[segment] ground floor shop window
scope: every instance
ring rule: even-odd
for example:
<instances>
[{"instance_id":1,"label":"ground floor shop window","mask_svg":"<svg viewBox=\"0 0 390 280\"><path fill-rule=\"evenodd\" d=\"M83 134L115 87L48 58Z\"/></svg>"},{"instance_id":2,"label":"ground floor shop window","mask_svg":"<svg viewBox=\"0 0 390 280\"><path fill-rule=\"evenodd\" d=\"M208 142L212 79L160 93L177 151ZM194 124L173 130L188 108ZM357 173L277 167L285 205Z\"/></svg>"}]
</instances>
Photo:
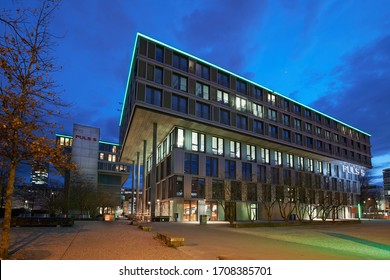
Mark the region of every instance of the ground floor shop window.
<instances>
[{"instance_id":1,"label":"ground floor shop window","mask_svg":"<svg viewBox=\"0 0 390 280\"><path fill-rule=\"evenodd\" d=\"M218 219L218 202L206 202L205 206L206 208L206 215L208 216L208 220L211 221L217 221Z\"/></svg>"},{"instance_id":2,"label":"ground floor shop window","mask_svg":"<svg viewBox=\"0 0 390 280\"><path fill-rule=\"evenodd\" d=\"M184 210L183 217L183 221L196 221L198 220L198 216L197 201L185 201L184 204Z\"/></svg>"}]
</instances>

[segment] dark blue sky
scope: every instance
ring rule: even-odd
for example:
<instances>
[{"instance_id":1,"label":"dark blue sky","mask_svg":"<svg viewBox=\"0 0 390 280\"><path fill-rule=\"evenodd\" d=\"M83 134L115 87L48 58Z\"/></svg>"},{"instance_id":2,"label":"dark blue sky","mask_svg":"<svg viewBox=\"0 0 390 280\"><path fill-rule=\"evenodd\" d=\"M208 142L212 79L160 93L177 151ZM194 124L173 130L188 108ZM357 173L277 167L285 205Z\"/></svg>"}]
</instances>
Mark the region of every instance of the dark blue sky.
<instances>
[{"instance_id":1,"label":"dark blue sky","mask_svg":"<svg viewBox=\"0 0 390 280\"><path fill-rule=\"evenodd\" d=\"M333 1L255 0L163 0L65 0L53 20L53 32L60 37L55 53L57 64L64 68L56 77L63 90L63 99L73 105L69 108L70 118L64 121L64 133L71 133L73 122L101 128L101 136L103 140L118 142L120 110L124 94L135 35L139 32L175 47L231 71L371 134L372 152L374 157L371 183L382 185L382 169L390 166L390 0Z\"/></svg>"}]
</instances>

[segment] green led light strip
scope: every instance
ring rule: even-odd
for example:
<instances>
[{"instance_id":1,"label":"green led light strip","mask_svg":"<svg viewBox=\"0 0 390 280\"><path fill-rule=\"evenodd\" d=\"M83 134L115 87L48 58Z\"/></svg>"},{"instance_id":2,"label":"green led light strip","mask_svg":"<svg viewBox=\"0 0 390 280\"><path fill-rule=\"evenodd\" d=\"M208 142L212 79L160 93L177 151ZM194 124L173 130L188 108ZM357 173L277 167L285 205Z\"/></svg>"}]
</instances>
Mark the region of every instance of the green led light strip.
<instances>
[{"instance_id":1,"label":"green led light strip","mask_svg":"<svg viewBox=\"0 0 390 280\"><path fill-rule=\"evenodd\" d=\"M140 37L156 43L160 45L168 48L189 57L207 65L217 69L234 76L249 83L259 87L279 96L295 103L305 108L312 110L312 111L322 115L339 123L353 129L366 135L371 136L370 134L345 123L335 118L321 112L315 109L301 103L288 97L274 91L254 82L220 67L213 64L195 56L187 53L169 45L152 38L140 33L137 33L135 42L133 52L128 79L123 103L122 108L121 116L119 125L121 125L124 111L125 102L128 92L129 81L131 76L133 61L134 61L136 46Z\"/></svg>"}]
</instances>

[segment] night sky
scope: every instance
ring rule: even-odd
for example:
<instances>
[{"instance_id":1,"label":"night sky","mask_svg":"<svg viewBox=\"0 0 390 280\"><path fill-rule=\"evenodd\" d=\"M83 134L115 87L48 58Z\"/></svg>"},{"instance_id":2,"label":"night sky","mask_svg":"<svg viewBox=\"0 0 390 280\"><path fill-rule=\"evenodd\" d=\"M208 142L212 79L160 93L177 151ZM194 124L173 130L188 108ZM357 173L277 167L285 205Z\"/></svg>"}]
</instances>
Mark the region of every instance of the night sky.
<instances>
[{"instance_id":1,"label":"night sky","mask_svg":"<svg viewBox=\"0 0 390 280\"><path fill-rule=\"evenodd\" d=\"M119 122L121 105L124 95L135 36L139 32L196 56L244 77L338 119L372 135L371 139L374 168L371 172L371 184L383 185L382 170L390 166L390 0L320 1L202 0L163 0L64 0L56 14L51 26L58 44L54 51L58 64L64 69L54 77L61 86L62 98L72 106L66 109L71 118L63 120L64 130L59 133L71 134L73 123L101 127L101 140L117 142L119 134ZM12 7L13 0L5 0L5 7ZM20 1L16 1L16 6L20 5ZM24 1L32 4L36 1Z\"/></svg>"}]
</instances>

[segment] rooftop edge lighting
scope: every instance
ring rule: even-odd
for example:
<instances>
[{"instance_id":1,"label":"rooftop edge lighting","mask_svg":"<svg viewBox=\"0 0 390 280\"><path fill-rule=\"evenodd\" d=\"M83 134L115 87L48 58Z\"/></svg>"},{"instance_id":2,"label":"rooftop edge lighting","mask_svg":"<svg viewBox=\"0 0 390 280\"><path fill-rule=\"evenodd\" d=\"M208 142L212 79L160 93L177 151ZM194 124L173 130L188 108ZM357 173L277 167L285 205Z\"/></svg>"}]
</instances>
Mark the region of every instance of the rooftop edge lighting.
<instances>
[{"instance_id":1,"label":"rooftop edge lighting","mask_svg":"<svg viewBox=\"0 0 390 280\"><path fill-rule=\"evenodd\" d=\"M151 41L160 45L171 49L179 53L189 57L207 65L215 68L229 74L234 76L249 83L259 87L279 96L295 103L322 115L339 123L371 137L371 134L368 133L356 128L337 119L308 106L272 90L259 84L241 76L230 71L222 68L195 56L164 43L145 35L137 32L133 52L127 84L124 99L124 103L123 101L119 127L122 123L123 113L128 92L129 81L133 70L133 65L135 54L136 47L138 42L141 37L147 40Z\"/></svg>"}]
</instances>

